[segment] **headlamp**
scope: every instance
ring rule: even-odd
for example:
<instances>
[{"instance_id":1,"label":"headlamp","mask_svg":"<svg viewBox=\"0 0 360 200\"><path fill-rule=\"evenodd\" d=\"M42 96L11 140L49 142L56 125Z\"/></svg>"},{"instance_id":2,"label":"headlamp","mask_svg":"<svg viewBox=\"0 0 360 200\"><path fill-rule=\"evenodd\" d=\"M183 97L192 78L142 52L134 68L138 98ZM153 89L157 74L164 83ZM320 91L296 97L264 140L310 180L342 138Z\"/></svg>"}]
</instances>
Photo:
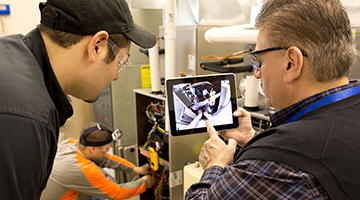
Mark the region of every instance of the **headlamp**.
<instances>
[{"instance_id":1,"label":"headlamp","mask_svg":"<svg viewBox=\"0 0 360 200\"><path fill-rule=\"evenodd\" d=\"M122 134L122 132L118 129L117 129L112 133L112 137L114 141L116 141L121 138Z\"/></svg>"}]
</instances>

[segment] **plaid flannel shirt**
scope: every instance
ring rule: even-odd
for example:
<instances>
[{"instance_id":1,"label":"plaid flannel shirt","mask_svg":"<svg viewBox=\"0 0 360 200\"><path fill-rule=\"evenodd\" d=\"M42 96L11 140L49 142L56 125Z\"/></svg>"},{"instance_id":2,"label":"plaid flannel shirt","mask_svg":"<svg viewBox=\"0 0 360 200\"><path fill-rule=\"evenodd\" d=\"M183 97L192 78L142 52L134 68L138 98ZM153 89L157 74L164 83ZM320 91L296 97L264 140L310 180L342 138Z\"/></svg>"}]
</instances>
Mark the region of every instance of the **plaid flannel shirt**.
<instances>
[{"instance_id":1,"label":"plaid flannel shirt","mask_svg":"<svg viewBox=\"0 0 360 200\"><path fill-rule=\"evenodd\" d=\"M315 177L311 174L291 166L271 161L253 159L251 160L244 160L224 168L217 166L212 166L205 170L200 181L192 185L186 193L185 199L262 199L320 199L330 199L325 190ZM328 95L353 87L360 85L360 81L356 80L350 82L350 84L334 88L314 95L276 113L271 116L271 122L273 127L279 126L302 109Z\"/></svg>"}]
</instances>

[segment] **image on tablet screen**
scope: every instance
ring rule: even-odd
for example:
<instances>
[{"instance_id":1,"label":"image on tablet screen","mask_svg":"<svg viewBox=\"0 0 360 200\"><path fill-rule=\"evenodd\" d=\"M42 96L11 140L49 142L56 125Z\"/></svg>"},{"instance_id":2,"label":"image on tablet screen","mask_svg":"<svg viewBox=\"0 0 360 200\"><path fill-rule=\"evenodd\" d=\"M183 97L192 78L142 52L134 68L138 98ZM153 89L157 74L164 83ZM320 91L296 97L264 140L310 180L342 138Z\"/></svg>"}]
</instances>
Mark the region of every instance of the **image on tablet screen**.
<instances>
[{"instance_id":1,"label":"image on tablet screen","mask_svg":"<svg viewBox=\"0 0 360 200\"><path fill-rule=\"evenodd\" d=\"M173 96L176 127L176 130L183 130L206 127L206 120L209 120L214 126L219 125L232 124L233 122L231 96L230 80L217 80L215 81L204 81L193 83L181 83L173 86Z\"/></svg>"}]
</instances>

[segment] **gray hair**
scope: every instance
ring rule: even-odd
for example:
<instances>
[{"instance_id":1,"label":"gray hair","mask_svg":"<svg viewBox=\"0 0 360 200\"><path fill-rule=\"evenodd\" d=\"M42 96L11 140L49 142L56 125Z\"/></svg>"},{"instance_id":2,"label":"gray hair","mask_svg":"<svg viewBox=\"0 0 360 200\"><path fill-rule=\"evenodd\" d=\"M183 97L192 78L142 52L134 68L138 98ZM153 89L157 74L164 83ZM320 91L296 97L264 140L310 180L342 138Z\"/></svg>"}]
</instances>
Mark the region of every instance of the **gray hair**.
<instances>
[{"instance_id":1,"label":"gray hair","mask_svg":"<svg viewBox=\"0 0 360 200\"><path fill-rule=\"evenodd\" d=\"M350 22L346 11L339 0L268 0L263 6L259 14L256 19L256 27L260 29L265 27L269 44L284 47L295 46L306 51L309 55L308 62L317 81L321 82L325 82L340 78L344 76L348 76L351 68L354 64L356 60L356 52L355 43L352 34Z\"/></svg>"}]
</instances>

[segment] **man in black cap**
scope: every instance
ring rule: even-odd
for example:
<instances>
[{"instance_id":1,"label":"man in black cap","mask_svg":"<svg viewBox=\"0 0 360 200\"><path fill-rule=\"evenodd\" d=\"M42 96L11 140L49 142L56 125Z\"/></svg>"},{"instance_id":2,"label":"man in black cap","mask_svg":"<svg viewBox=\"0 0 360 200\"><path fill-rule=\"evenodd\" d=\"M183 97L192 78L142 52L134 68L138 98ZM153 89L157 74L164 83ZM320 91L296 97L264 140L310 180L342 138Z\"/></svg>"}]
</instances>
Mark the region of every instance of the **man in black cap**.
<instances>
[{"instance_id":1,"label":"man in black cap","mask_svg":"<svg viewBox=\"0 0 360 200\"><path fill-rule=\"evenodd\" d=\"M109 129L95 122L92 122L84 126L81 132L80 140L76 140L71 138L65 140L60 143L55 159L52 171L46 187L42 194L41 199L47 200L52 199L76 199L80 200L90 199L92 196L105 199L127 199L146 191L146 188L151 188L152 184L152 178L149 164L147 164L137 167L132 163L120 157L108 153L112 141L116 140L116 132L112 133ZM135 181L119 184L114 183L104 176L99 167L104 167L122 171L129 173L136 173L146 175Z\"/></svg>"},{"instance_id":2,"label":"man in black cap","mask_svg":"<svg viewBox=\"0 0 360 200\"><path fill-rule=\"evenodd\" d=\"M24 36L19 34L0 37L0 81L0 155L1 159L0 170L0 199L38 199L46 185L52 166L57 147L58 130L73 113L72 107L68 100L67 95L71 95L87 102L94 102L102 91L114 80L118 80L118 73L126 67L130 61L129 52L131 41L144 48L152 48L156 42L156 36L143 28L134 24L129 8L125 0L49 0L45 3L40 3L39 7L41 12L41 24Z\"/></svg>"}]
</instances>

